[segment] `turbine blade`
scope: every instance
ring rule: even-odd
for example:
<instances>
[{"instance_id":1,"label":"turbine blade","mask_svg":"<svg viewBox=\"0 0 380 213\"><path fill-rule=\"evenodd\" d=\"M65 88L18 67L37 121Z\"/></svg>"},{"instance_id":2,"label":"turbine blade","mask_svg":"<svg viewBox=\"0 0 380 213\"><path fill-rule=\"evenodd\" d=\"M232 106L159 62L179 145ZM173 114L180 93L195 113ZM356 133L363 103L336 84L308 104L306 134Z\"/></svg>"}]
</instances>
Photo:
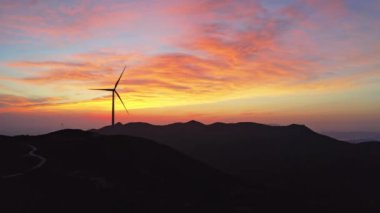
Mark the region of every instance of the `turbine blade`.
<instances>
[{"instance_id":1,"label":"turbine blade","mask_svg":"<svg viewBox=\"0 0 380 213\"><path fill-rule=\"evenodd\" d=\"M128 114L129 114L129 112L126 107L118 92L115 90L115 92L121 102L125 109Z\"/></svg>"},{"instance_id":2,"label":"turbine blade","mask_svg":"<svg viewBox=\"0 0 380 213\"><path fill-rule=\"evenodd\" d=\"M125 66L120 76L115 85L114 89L116 89L117 85L118 86L120 79L121 79L124 72L126 68L126 66Z\"/></svg>"},{"instance_id":3,"label":"turbine blade","mask_svg":"<svg viewBox=\"0 0 380 213\"><path fill-rule=\"evenodd\" d=\"M114 91L114 89L88 89L90 90L94 90L107 91Z\"/></svg>"}]
</instances>

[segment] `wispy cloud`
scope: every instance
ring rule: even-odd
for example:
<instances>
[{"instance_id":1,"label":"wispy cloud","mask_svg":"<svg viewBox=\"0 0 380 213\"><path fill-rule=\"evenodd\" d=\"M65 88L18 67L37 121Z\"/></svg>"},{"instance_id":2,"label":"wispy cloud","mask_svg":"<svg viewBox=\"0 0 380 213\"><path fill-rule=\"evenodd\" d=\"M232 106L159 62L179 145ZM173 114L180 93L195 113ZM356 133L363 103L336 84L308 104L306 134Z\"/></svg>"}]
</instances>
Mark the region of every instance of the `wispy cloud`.
<instances>
[{"instance_id":1,"label":"wispy cloud","mask_svg":"<svg viewBox=\"0 0 380 213\"><path fill-rule=\"evenodd\" d=\"M126 28L131 21L138 15L129 8L134 5L131 3L105 4L105 2L87 1L80 1L73 3L58 1L51 1L47 2L39 1L29 1L24 3L7 1L4 6L2 4L0 11L2 21L0 24L1 28L0 32L8 34L12 33L20 37L26 35L32 38L53 39L55 42L67 40L76 40L79 38L90 38L98 36L106 36L118 31L111 30L118 27Z\"/></svg>"},{"instance_id":2,"label":"wispy cloud","mask_svg":"<svg viewBox=\"0 0 380 213\"><path fill-rule=\"evenodd\" d=\"M187 29L187 33L190 37L176 43L177 47L187 53L173 53L157 54L152 56L142 55L134 57L128 54L114 54L109 52L77 54L68 57L67 61L14 61L7 65L11 67L36 68L44 71L34 75L20 80L34 84L54 84L58 82L85 82L91 86L108 86L113 84L112 76L117 76L121 64L126 61L131 64L135 61L141 61L128 68L127 78L123 81L134 95L138 95L140 91L148 91L158 95L170 95L174 97L184 97L195 94L202 99L209 97L222 98L234 93L244 94L244 91L264 86L285 87L289 89L293 87L298 88L306 82L315 80L320 83L322 78L331 66L323 65L324 61L318 61L312 57L308 58L302 57L302 53L293 51L282 39L289 33L293 36L292 45L300 44L303 49L304 41L309 35L296 30L300 17L306 17L305 11L311 8L316 9L324 15L341 17L346 14L346 8L342 1L334 1L332 8L322 2L316 1L308 1L304 3L286 7L274 12L268 11L258 0L249 3L225 1L215 2L207 1L202 3L194 2L177 3L167 9L169 13L175 14L179 13L191 16L197 15L202 18L202 23L194 23ZM84 9L80 5L73 8L59 7L64 13L77 14ZM316 47L314 41L310 41L305 47ZM306 89L310 89L312 84L318 87L316 83L308 83Z\"/></svg>"},{"instance_id":3,"label":"wispy cloud","mask_svg":"<svg viewBox=\"0 0 380 213\"><path fill-rule=\"evenodd\" d=\"M8 107L15 108L24 108L42 106L46 105L50 105L55 102L60 101L62 101L62 99L57 97L43 98L29 98L21 96L9 95L0 95L0 108L10 108Z\"/></svg>"}]
</instances>

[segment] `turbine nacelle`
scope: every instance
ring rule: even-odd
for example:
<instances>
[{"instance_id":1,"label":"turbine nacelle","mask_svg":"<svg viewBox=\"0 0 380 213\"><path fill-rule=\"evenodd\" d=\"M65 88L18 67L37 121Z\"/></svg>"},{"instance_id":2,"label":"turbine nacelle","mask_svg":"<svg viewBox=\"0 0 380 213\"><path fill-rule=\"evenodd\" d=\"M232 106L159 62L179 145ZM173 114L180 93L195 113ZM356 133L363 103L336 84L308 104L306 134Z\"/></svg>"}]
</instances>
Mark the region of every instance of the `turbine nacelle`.
<instances>
[{"instance_id":1,"label":"turbine nacelle","mask_svg":"<svg viewBox=\"0 0 380 213\"><path fill-rule=\"evenodd\" d=\"M115 89L88 89L90 90L94 90L107 91L115 91Z\"/></svg>"}]
</instances>

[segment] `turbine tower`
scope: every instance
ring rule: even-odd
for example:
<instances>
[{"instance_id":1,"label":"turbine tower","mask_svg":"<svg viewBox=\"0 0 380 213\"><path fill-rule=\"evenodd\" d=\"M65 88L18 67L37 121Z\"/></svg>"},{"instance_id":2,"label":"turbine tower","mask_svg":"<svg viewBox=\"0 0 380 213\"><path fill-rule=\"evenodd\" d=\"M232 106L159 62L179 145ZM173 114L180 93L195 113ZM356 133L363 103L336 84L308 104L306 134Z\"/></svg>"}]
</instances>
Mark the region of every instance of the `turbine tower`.
<instances>
[{"instance_id":1,"label":"turbine tower","mask_svg":"<svg viewBox=\"0 0 380 213\"><path fill-rule=\"evenodd\" d=\"M130 114L129 113L124 103L116 89L119 83L126 68L126 66L125 66L119 78L115 84L114 88L110 89L89 89L91 90L95 90L108 91L112 92L112 126L114 126L115 116L115 94L116 94L124 107L124 108L128 114Z\"/></svg>"}]
</instances>

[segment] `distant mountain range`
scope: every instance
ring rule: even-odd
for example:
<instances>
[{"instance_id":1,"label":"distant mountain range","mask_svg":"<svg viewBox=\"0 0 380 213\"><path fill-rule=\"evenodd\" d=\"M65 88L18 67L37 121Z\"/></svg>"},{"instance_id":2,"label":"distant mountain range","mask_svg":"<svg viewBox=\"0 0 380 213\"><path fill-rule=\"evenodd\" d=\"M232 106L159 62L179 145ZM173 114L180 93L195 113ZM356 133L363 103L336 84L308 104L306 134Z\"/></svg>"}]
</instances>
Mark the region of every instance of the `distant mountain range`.
<instances>
[{"instance_id":1,"label":"distant mountain range","mask_svg":"<svg viewBox=\"0 0 380 213\"><path fill-rule=\"evenodd\" d=\"M353 131L349 132L337 131L327 131L321 133L335 138L352 143L358 143L372 141L380 141L380 133L378 132L373 132Z\"/></svg>"},{"instance_id":2,"label":"distant mountain range","mask_svg":"<svg viewBox=\"0 0 380 213\"><path fill-rule=\"evenodd\" d=\"M190 121L186 123L175 123L161 126L153 125L146 123L130 123L123 125L119 123L115 127L109 126L96 130L89 131L105 135L127 135L147 138L169 146L190 156L228 173L248 178L257 177L256 169L261 170L265 168L255 168L263 165L266 169L268 165L263 163L265 162L275 166L277 171L281 168L286 169L289 160L301 162L306 157L324 154L324 159L330 155L335 156L341 152L336 152L342 147L349 147L350 145L345 142L316 133L304 125L272 126L255 123L217 123L206 125L196 121Z\"/></svg>"},{"instance_id":3,"label":"distant mountain range","mask_svg":"<svg viewBox=\"0 0 380 213\"><path fill-rule=\"evenodd\" d=\"M118 124L114 127L109 126L96 130L63 130L40 136L18 136L14 137L0 136L0 212L180 212L229 212L277 212L281 211L302 212L378 212L380 208L380 182L380 143L374 142L352 144L319 134L303 125L271 126L254 123L217 123L205 125L196 121L159 126L143 123Z\"/></svg>"}]
</instances>

